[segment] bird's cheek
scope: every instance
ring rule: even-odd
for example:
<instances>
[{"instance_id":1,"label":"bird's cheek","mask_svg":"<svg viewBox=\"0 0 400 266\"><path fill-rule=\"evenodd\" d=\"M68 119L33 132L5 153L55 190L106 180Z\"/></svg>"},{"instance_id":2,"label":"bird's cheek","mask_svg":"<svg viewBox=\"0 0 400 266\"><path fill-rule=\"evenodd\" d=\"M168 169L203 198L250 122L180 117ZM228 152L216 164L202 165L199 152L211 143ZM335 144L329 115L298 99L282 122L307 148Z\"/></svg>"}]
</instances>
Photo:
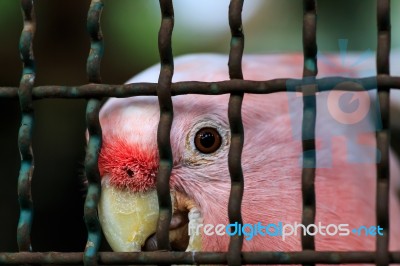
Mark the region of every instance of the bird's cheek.
<instances>
[{"instance_id":1,"label":"bird's cheek","mask_svg":"<svg viewBox=\"0 0 400 266\"><path fill-rule=\"evenodd\" d=\"M155 190L151 190L146 192L133 192L127 189L116 188L107 182L107 175L102 179L102 191L100 201L98 207L99 218L105 235L110 245L114 251L129 252L136 251L140 251L147 238L156 231L158 215L158 205L157 194Z\"/></svg>"}]
</instances>

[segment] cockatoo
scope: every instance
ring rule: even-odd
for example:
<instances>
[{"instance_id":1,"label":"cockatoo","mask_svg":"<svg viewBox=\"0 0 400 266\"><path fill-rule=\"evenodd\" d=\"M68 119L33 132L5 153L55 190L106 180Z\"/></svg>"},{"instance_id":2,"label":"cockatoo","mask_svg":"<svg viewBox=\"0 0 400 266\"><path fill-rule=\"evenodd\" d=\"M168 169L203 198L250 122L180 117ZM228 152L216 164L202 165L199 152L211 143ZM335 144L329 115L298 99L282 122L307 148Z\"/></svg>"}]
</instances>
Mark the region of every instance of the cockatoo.
<instances>
[{"instance_id":1,"label":"cockatoo","mask_svg":"<svg viewBox=\"0 0 400 266\"><path fill-rule=\"evenodd\" d=\"M174 117L171 132L171 142L173 157L173 166L170 183L171 198L173 205L173 225L170 231L170 241L177 250L198 251L228 251L229 233L206 235L201 225L229 225L227 207L230 190L230 179L227 160L230 143L230 131L227 113L229 94L214 96L188 94L173 97ZM157 129L159 121L159 108L157 96L142 96L127 98L110 98L100 110L100 121L103 132L103 142L98 164L101 176L102 193L98 208L99 218L105 235L113 251L140 251L155 234L158 215L158 204L156 190L156 178L158 166ZM373 109L374 96L365 91L354 93L339 91L330 91L317 94L316 150L317 160L315 185L316 191L316 225L347 224L348 229L376 226L376 157L375 124L369 111ZM302 163L301 123L302 119L302 94L291 91L269 94L245 94L242 107L242 114L244 129L244 144L242 156L242 165L244 177L244 195L242 203L243 222L247 224L290 224L301 223L302 207L301 179ZM242 63L244 80L266 80L280 78L302 78L303 57L300 53L281 55L244 55ZM204 81L208 82L229 80L227 55L198 54L176 57L173 81ZM376 237L362 231L360 235L319 234L315 236L316 250L375 250ZM243 251L301 251L301 230L287 237L259 234L244 240ZM375 74L374 57L368 59L357 66L342 65L340 55L327 55L319 63L319 77L330 76L358 77ZM391 154L390 231L390 250L400 250L400 207L394 191L399 185L399 169L396 161ZM157 82L161 65L154 65L127 82ZM354 62L359 55L349 53L345 60ZM193 224L199 231L189 235Z\"/></svg>"}]
</instances>

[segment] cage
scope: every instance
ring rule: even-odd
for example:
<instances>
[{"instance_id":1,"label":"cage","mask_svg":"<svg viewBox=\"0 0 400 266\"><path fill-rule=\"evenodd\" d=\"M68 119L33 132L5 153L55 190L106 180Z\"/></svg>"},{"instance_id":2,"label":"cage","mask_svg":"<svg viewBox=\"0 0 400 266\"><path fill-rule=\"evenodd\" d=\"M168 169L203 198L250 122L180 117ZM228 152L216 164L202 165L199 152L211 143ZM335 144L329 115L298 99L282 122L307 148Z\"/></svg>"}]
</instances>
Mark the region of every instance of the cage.
<instances>
[{"instance_id":1,"label":"cage","mask_svg":"<svg viewBox=\"0 0 400 266\"><path fill-rule=\"evenodd\" d=\"M231 43L229 57L229 72L231 80L219 82L186 82L184 87L172 82L173 60L171 39L174 23L174 14L172 0L159 0L162 17L158 40L158 45L162 67L158 83L149 84L145 86L136 84L118 85L103 84L100 75L100 64L104 50L100 19L103 8L103 0L92 0L87 14L87 29L90 37L91 47L87 62L88 84L77 86L35 86L35 60L33 56L33 37L36 26L36 19L33 0L21 0L24 25L20 40L19 48L23 65L23 70L19 87L0 87L0 99L19 99L21 114L21 124L18 135L19 150L21 155L21 163L18 181L18 194L20 209L17 237L19 252L0 252L0 264L83 264L87 265L106 264L225 264L233 265L248 264L325 264L370 263L384 266L393 263L400 263L400 252L389 252L389 211L388 207L389 195L389 90L400 88L400 78L390 75L389 62L391 34L390 29L390 0L377 0L376 6L378 31L377 42L377 74L373 77L354 79L345 78L323 79L317 78L316 0L303 0L303 52L304 58L303 79L293 80L294 84L302 90L304 103L303 133L312 138L303 142L304 166L302 173L303 212L302 224L314 223L316 207L314 182L316 154L310 151L316 150L314 137L316 113L315 93L338 83L351 80L372 91L376 80L379 97L382 128L376 135L377 146L383 155L377 166L377 201L379 205L376 215L377 222L383 229L385 235L376 237L376 252L325 252L315 251L314 237L310 235L302 236L302 252L240 252L244 236L235 236L231 238L228 252L202 252L194 253L169 251L168 229L171 216L171 206L168 184L172 166L168 164L160 168L157 179L159 185L158 194L160 201L160 221L157 231L158 246L161 251L132 253L112 252L99 252L101 237L101 229L97 216L97 205L100 194L100 178L98 170L98 153L101 147L101 128L99 122L99 111L104 97L128 97L142 95L153 95L158 97L162 111L159 127L161 131L159 138L160 160L171 162L171 148L169 142L171 125L173 118L171 97L188 93L216 95L230 93L229 116L232 139L228 161L231 175L230 222L241 222L240 204L243 193L243 176L240 159L236 154L241 154L243 143L243 128L241 116L241 103L244 93L269 93L287 91L287 79L260 81L243 80L241 65L244 47L244 37L241 16L244 0L232 0L229 9L229 23L231 30ZM33 124L35 120L33 104L34 100L56 98L83 99L87 100L86 114L87 126L90 135L86 152L85 169L89 185L84 207L84 216L88 234L86 248L81 252L39 252L32 250L30 238L32 221L33 202L31 194L31 183L34 161L32 145Z\"/></svg>"}]
</instances>

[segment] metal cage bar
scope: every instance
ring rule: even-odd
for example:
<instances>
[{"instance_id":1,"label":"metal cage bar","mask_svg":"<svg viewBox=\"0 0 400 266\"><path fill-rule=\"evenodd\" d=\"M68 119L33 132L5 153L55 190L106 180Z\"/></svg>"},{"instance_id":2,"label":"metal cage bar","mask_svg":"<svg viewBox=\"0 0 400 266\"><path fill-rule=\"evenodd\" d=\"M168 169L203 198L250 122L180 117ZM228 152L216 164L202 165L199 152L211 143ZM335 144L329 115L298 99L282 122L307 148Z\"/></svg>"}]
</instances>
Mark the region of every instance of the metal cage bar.
<instances>
[{"instance_id":1,"label":"metal cage bar","mask_svg":"<svg viewBox=\"0 0 400 266\"><path fill-rule=\"evenodd\" d=\"M243 148L244 138L244 132L241 114L242 103L244 94L241 92L237 92L230 95L228 106L228 117L231 134L231 141L228 154L228 165L231 181L231 189L228 204L228 214L229 222L242 224L241 206L244 188L244 181L241 163L241 156ZM228 67L229 65L229 75L231 79L243 79L242 68L242 59L244 47L244 36L241 16L244 0L231 0L229 7L229 22L231 33L231 40ZM228 256L228 265L242 265L241 251L243 242L243 235L236 234L230 237Z\"/></svg>"},{"instance_id":2,"label":"metal cage bar","mask_svg":"<svg viewBox=\"0 0 400 266\"><path fill-rule=\"evenodd\" d=\"M101 227L98 219L97 210L97 206L100 198L101 190L101 184L100 175L98 167L98 158L102 143L102 132L99 119L99 113L101 106L101 100L97 98L89 98L86 109L86 118L89 137L86 153L85 162L85 169L88 182L88 190L84 206L84 217L88 233L88 237L83 260L85 265L97 265L97 254L101 241ZM87 74L90 83L101 83L100 68L101 59L103 54L103 38L100 23L100 19L103 6L102 0L92 0L89 9L87 19L87 28L91 41L91 46L89 55L87 61Z\"/></svg>"},{"instance_id":3,"label":"metal cage bar","mask_svg":"<svg viewBox=\"0 0 400 266\"><path fill-rule=\"evenodd\" d=\"M242 252L242 264L249 264L298 264L304 263L311 264L321 263L322 264L375 264L377 260L375 252L324 252L307 250L296 252ZM227 253L221 252L170 252L156 251L154 252L98 252L98 263L102 265L127 265L134 264L147 265L160 263L177 264L228 264ZM22 252L18 253L0 253L0 264L17 265L15 264L35 263L64 265L75 264L82 264L83 260L83 252L77 252L63 253L59 252ZM389 263L400 263L400 252L389 252Z\"/></svg>"},{"instance_id":4,"label":"metal cage bar","mask_svg":"<svg viewBox=\"0 0 400 266\"><path fill-rule=\"evenodd\" d=\"M302 222L306 227L310 224L314 224L316 211L315 196L315 177L317 161L316 162L315 130L317 109L316 111L316 95L315 97L316 88L314 82L318 72L317 61L316 26L316 0L303 0L303 7L304 11L303 20L303 53L304 57L303 70L303 78L310 81L310 85L302 86L303 98L302 142L303 154L302 183L302 197L303 199ZM303 233L301 237L302 246L303 250L315 250L314 236Z\"/></svg>"},{"instance_id":5,"label":"metal cage bar","mask_svg":"<svg viewBox=\"0 0 400 266\"><path fill-rule=\"evenodd\" d=\"M176 82L171 84L171 96L190 94L217 95L239 92L257 94L267 94L279 92L287 92L289 88L286 87L287 82L291 82L293 88L297 88L310 83L308 79L300 79L282 78L262 81L242 80L231 80L215 82L206 82L190 81ZM32 94L33 100L50 99L54 98L67 99L85 99L95 97L111 97L122 98L136 96L157 96L157 83L132 83L130 84L117 85L103 84L88 84L77 86L42 86L34 87ZM346 82L350 85L336 87L335 90L344 91L360 91L376 89L377 80L383 86L400 89L400 77L396 76L370 76L372 77L358 78L334 77L316 78L313 82L316 92L331 91L336 85ZM0 87L0 98L14 99L18 97L18 88L14 87Z\"/></svg>"},{"instance_id":6,"label":"metal cage bar","mask_svg":"<svg viewBox=\"0 0 400 266\"><path fill-rule=\"evenodd\" d=\"M390 86L387 86L378 80L377 86L380 112L381 113L382 129L376 132L376 143L379 154L377 154L377 169L376 212L377 222L383 229L383 235L377 234L376 245L377 266L387 266L389 263L389 204L390 179L389 156L389 145L390 141L389 122L390 98ZM377 65L377 76L386 77L390 76L389 63L391 35L390 28L390 0L377 0L377 25L378 31L377 42L378 40L376 67Z\"/></svg>"},{"instance_id":7,"label":"metal cage bar","mask_svg":"<svg viewBox=\"0 0 400 266\"><path fill-rule=\"evenodd\" d=\"M33 0L21 0L21 5L24 23L23 29L21 35L19 44L21 59L23 63L23 69L18 92L19 99L22 116L18 137L18 143L21 156L21 163L18 181L18 193L20 208L20 215L17 230L17 240L19 251L32 251L31 241L30 239L33 214L33 205L31 191L31 181L33 173L34 164L34 160L32 148L32 137L34 122L34 113L32 97L32 92L35 79L35 63L33 53L33 41L36 25Z\"/></svg>"},{"instance_id":8,"label":"metal cage bar","mask_svg":"<svg viewBox=\"0 0 400 266\"><path fill-rule=\"evenodd\" d=\"M172 207L169 184L173 161L170 139L170 135L173 119L173 107L171 95L171 85L174 68L173 63L173 58L171 41L174 22L174 14L172 0L159 0L162 18L158 38L158 47L160 56L161 68L156 92L157 92L160 110L160 119L157 134L157 140L159 152L159 169L157 175L157 193L159 205L159 215L156 234L158 249L165 250L170 250L169 237L169 228L172 215Z\"/></svg>"}]
</instances>

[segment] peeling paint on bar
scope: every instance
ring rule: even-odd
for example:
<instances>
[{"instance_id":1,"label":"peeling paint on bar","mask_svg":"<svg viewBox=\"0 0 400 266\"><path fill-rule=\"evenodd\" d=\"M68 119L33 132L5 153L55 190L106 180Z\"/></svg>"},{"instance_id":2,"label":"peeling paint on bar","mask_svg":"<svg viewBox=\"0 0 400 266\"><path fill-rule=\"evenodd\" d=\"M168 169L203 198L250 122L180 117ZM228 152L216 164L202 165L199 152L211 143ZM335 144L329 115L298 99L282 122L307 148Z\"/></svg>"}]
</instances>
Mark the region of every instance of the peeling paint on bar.
<instances>
[{"instance_id":1,"label":"peeling paint on bar","mask_svg":"<svg viewBox=\"0 0 400 266\"><path fill-rule=\"evenodd\" d=\"M32 138L34 123L34 115L32 94L35 78L35 65L32 44L36 27L34 8L34 4L33 0L21 0L21 4L23 16L24 24L23 30L21 34L19 46L20 50L21 59L23 63L23 68L18 95L22 114L20 127L18 137L18 142L21 158L21 163L18 181L18 195L20 207L20 215L17 230L17 240L19 251L32 251L31 240L30 241L33 216L33 204L31 192L31 181L33 173L34 161L32 147Z\"/></svg>"},{"instance_id":2,"label":"peeling paint on bar","mask_svg":"<svg viewBox=\"0 0 400 266\"><path fill-rule=\"evenodd\" d=\"M99 113L101 106L101 100L97 98L89 98L86 110L86 119L89 136L89 140L87 145L85 161L85 172L88 182L88 189L84 206L84 217L88 233L88 237L83 260L85 265L97 265L97 253L101 243L101 228L98 217L97 211L97 207L100 197L101 191L100 174L98 168L98 157L102 142L102 133L99 118ZM88 13L87 20L87 30L91 39L91 46L87 62L87 74L90 83L101 83L100 68L101 59L103 55L103 39L100 24L100 19L103 6L102 0L92 0ZM76 90L72 90L72 94L76 94Z\"/></svg>"}]
</instances>

